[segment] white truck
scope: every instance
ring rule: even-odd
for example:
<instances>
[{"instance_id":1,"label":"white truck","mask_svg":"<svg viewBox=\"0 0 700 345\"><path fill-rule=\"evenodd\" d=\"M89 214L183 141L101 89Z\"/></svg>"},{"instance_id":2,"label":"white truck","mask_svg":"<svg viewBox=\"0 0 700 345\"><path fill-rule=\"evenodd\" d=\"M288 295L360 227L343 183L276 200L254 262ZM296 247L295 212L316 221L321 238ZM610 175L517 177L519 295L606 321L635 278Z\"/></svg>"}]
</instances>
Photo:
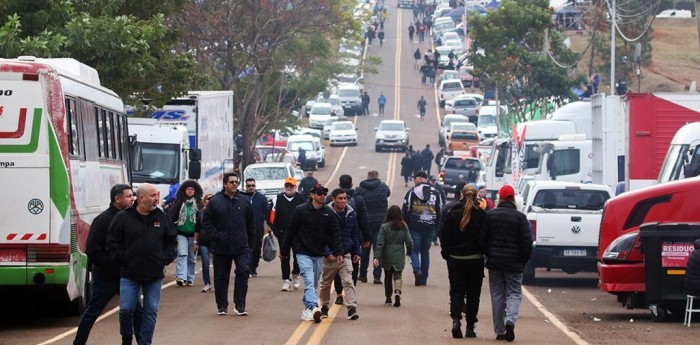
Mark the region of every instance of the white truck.
<instances>
[{"instance_id":1,"label":"white truck","mask_svg":"<svg viewBox=\"0 0 700 345\"><path fill-rule=\"evenodd\" d=\"M135 135L137 141L141 142L143 165L132 167L132 183L135 188L141 184L147 182L156 186L162 199L168 195L169 186L172 181L181 181L188 178L197 179L200 173L199 161L190 157L189 135L186 127L178 125L161 125L155 119L130 117L127 121L130 135ZM193 150L192 155L197 156Z\"/></svg>"},{"instance_id":2,"label":"white truck","mask_svg":"<svg viewBox=\"0 0 700 345\"><path fill-rule=\"evenodd\" d=\"M559 140L560 135L569 134L585 134L588 139L591 135L591 107L589 102L578 101L570 103L559 108L552 114L551 118L546 120L530 121L518 124L515 131L516 136L509 139L499 139L495 141L485 171L485 179L488 192L493 195L505 184L516 184L520 176L534 174L539 167L540 153L536 149L538 144L548 141Z\"/></svg>"},{"instance_id":3,"label":"white truck","mask_svg":"<svg viewBox=\"0 0 700 345\"><path fill-rule=\"evenodd\" d=\"M570 134L560 136L559 140L546 142L538 144L537 149L540 155L539 163L533 179L539 181L553 180L584 183L588 183L592 181L592 162L591 158L592 146L592 141L586 139L584 134Z\"/></svg>"},{"instance_id":4,"label":"white truck","mask_svg":"<svg viewBox=\"0 0 700 345\"><path fill-rule=\"evenodd\" d=\"M234 142L233 91L189 91L186 96L174 99L167 103L162 109L155 112L150 116L159 123L166 126L180 125L185 126L188 131L190 152L198 152L191 149L198 149L201 153L200 157L191 157L201 159L201 174L198 181L205 192L216 192L222 188L222 180L224 171L233 171Z\"/></svg>"},{"instance_id":5,"label":"white truck","mask_svg":"<svg viewBox=\"0 0 700 345\"><path fill-rule=\"evenodd\" d=\"M673 138L659 175L658 182L663 183L693 177L700 175L700 122L693 122L682 127L676 133Z\"/></svg>"},{"instance_id":6,"label":"white truck","mask_svg":"<svg viewBox=\"0 0 700 345\"><path fill-rule=\"evenodd\" d=\"M531 227L534 241L532 255L523 272L523 284L529 285L534 284L535 276L535 268L542 267L549 269L561 269L567 273L572 274L582 271L596 271L599 230L604 204L614 194L608 186L600 185L553 181L530 181L523 190L523 207Z\"/></svg>"}]
</instances>

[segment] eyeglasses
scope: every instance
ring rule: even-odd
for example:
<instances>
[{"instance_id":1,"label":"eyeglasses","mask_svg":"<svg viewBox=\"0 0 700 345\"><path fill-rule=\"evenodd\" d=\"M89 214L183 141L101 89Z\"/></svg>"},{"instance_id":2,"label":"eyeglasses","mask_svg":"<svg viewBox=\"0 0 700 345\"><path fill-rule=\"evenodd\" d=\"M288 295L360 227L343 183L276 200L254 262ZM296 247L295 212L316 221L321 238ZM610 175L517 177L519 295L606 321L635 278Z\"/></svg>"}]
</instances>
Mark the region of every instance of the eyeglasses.
<instances>
[{"instance_id":1,"label":"eyeglasses","mask_svg":"<svg viewBox=\"0 0 700 345\"><path fill-rule=\"evenodd\" d=\"M245 186L248 188L252 188L256 186L255 184L249 184Z\"/></svg>"},{"instance_id":2,"label":"eyeglasses","mask_svg":"<svg viewBox=\"0 0 700 345\"><path fill-rule=\"evenodd\" d=\"M231 180L229 181L228 182L228 183L233 184L239 184L239 181L237 180Z\"/></svg>"},{"instance_id":3,"label":"eyeglasses","mask_svg":"<svg viewBox=\"0 0 700 345\"><path fill-rule=\"evenodd\" d=\"M296 185L289 184L285 184L284 187L287 188L294 188L295 186Z\"/></svg>"}]
</instances>

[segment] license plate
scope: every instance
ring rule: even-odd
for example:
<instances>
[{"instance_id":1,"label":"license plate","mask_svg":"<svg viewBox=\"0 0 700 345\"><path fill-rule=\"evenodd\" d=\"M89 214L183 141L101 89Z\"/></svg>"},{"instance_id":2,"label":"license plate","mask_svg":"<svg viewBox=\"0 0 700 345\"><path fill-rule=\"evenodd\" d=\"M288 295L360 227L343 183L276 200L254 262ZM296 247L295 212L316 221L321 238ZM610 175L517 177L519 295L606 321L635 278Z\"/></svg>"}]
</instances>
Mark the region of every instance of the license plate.
<instances>
[{"instance_id":1,"label":"license plate","mask_svg":"<svg viewBox=\"0 0 700 345\"><path fill-rule=\"evenodd\" d=\"M566 249L568 250L564 250L564 256L586 256L587 254L587 253L585 249Z\"/></svg>"}]
</instances>

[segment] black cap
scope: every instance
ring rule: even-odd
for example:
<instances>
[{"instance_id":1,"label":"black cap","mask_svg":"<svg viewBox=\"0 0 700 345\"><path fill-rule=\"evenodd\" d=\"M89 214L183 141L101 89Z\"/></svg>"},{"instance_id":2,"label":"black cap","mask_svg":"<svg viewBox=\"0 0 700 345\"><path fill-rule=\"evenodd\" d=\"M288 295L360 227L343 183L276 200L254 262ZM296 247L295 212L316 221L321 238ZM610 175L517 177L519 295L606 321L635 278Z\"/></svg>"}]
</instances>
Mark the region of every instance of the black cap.
<instances>
[{"instance_id":1,"label":"black cap","mask_svg":"<svg viewBox=\"0 0 700 345\"><path fill-rule=\"evenodd\" d=\"M311 188L310 193L314 194L325 193L327 194L329 190L322 185L320 184L316 184Z\"/></svg>"},{"instance_id":2,"label":"black cap","mask_svg":"<svg viewBox=\"0 0 700 345\"><path fill-rule=\"evenodd\" d=\"M426 172L421 170L422 171L418 171L414 174L414 178L419 177L421 177L427 179L428 177L428 176Z\"/></svg>"}]
</instances>

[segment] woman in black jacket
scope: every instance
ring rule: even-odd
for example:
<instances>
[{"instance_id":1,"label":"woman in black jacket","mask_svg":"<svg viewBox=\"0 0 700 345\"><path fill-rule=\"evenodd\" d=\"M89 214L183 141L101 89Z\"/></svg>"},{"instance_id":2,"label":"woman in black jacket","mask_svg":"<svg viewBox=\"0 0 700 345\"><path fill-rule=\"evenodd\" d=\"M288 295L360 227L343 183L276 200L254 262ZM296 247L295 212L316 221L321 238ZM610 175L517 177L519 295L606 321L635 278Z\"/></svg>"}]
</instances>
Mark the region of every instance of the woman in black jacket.
<instances>
[{"instance_id":1,"label":"woman in black jacket","mask_svg":"<svg viewBox=\"0 0 700 345\"><path fill-rule=\"evenodd\" d=\"M466 298L466 319L467 323L466 332L466 337L472 338L476 336L474 329L479 308L481 290L484 274L484 256L478 244L482 222L485 216L485 212L479 208L476 202L477 190L473 185L469 184L462 189L460 202L445 211L445 218L440 232L441 256L447 261L448 273L450 285L450 314L453 320L452 334L454 338L462 338L461 323L462 313Z\"/></svg>"}]
</instances>

